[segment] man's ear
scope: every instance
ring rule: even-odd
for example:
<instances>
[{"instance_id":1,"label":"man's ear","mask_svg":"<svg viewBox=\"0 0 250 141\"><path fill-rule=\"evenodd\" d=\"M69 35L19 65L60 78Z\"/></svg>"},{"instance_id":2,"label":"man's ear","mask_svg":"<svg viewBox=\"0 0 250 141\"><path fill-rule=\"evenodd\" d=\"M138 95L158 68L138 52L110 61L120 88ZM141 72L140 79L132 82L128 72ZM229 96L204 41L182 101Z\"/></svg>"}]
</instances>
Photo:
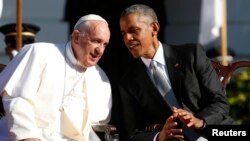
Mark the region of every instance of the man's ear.
<instances>
[{"instance_id":1,"label":"man's ear","mask_svg":"<svg viewBox=\"0 0 250 141\"><path fill-rule=\"evenodd\" d=\"M158 35L158 33L160 29L160 24L158 22L155 22L151 23L151 24L153 31L153 35Z\"/></svg>"}]
</instances>

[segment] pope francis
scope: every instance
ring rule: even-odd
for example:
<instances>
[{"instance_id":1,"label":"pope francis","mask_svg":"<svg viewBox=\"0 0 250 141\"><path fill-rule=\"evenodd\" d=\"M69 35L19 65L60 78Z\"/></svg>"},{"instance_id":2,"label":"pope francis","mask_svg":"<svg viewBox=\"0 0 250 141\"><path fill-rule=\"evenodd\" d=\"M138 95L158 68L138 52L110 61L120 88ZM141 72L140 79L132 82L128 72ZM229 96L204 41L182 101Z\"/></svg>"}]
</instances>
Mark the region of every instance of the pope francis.
<instances>
[{"instance_id":1,"label":"pope francis","mask_svg":"<svg viewBox=\"0 0 250 141\"><path fill-rule=\"evenodd\" d=\"M107 21L98 15L90 14L80 18L72 32L70 42L63 44L55 44L42 42L25 45L22 49L11 61L0 74L0 91L3 98L3 103L5 112L5 116L0 121L0 141L13 141L17 140L28 141L69 141L73 140L80 141L96 141L100 140L91 127L94 124L106 124L110 119L110 111L112 103L111 94L111 88L109 80L103 70L97 64L104 52L110 38L110 32Z\"/></svg>"}]
</instances>

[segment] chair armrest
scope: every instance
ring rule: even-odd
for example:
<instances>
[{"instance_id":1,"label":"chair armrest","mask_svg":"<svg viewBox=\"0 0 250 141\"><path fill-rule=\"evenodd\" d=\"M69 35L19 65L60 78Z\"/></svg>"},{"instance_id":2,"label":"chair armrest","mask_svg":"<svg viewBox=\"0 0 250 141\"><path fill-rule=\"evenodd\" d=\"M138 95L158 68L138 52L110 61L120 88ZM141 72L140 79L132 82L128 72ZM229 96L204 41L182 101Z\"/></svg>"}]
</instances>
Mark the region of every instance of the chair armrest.
<instances>
[{"instance_id":1,"label":"chair armrest","mask_svg":"<svg viewBox=\"0 0 250 141\"><path fill-rule=\"evenodd\" d=\"M98 132L102 132L110 134L113 134L117 132L116 127L114 125L106 124L97 124L99 125L95 124L97 125L92 125L92 127L94 130L94 131Z\"/></svg>"},{"instance_id":2,"label":"chair armrest","mask_svg":"<svg viewBox=\"0 0 250 141\"><path fill-rule=\"evenodd\" d=\"M106 124L102 124L98 125L92 125L93 130L96 132L98 132L104 134L105 141L118 141L119 136L116 128L114 125Z\"/></svg>"}]
</instances>

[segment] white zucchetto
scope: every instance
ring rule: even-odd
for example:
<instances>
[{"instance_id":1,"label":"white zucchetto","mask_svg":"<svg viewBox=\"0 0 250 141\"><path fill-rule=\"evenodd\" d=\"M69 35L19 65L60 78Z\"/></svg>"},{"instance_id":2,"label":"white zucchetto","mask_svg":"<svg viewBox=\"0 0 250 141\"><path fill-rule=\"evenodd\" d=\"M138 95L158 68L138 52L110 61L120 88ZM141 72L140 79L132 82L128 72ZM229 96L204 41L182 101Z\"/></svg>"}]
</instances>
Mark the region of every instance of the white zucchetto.
<instances>
[{"instance_id":1,"label":"white zucchetto","mask_svg":"<svg viewBox=\"0 0 250 141\"><path fill-rule=\"evenodd\" d=\"M97 20L98 21L102 21L106 23L108 25L107 21L105 19L98 15L94 14L87 14L89 15L82 16L77 22L74 27L74 29L82 23L86 21Z\"/></svg>"}]
</instances>

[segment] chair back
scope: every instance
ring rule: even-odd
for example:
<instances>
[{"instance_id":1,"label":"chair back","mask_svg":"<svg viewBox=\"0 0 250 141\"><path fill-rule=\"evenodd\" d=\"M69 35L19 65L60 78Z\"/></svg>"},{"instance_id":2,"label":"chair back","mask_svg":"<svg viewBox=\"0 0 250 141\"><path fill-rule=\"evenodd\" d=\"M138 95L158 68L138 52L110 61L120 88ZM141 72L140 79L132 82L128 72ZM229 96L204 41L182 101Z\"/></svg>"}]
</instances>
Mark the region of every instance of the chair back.
<instances>
[{"instance_id":1,"label":"chair back","mask_svg":"<svg viewBox=\"0 0 250 141\"><path fill-rule=\"evenodd\" d=\"M231 63L227 66L223 66L220 62L217 62L212 60L211 62L217 73L225 89L226 87L229 82L230 78L235 70L239 69L240 68L246 67L250 67L250 61L238 61Z\"/></svg>"}]
</instances>

